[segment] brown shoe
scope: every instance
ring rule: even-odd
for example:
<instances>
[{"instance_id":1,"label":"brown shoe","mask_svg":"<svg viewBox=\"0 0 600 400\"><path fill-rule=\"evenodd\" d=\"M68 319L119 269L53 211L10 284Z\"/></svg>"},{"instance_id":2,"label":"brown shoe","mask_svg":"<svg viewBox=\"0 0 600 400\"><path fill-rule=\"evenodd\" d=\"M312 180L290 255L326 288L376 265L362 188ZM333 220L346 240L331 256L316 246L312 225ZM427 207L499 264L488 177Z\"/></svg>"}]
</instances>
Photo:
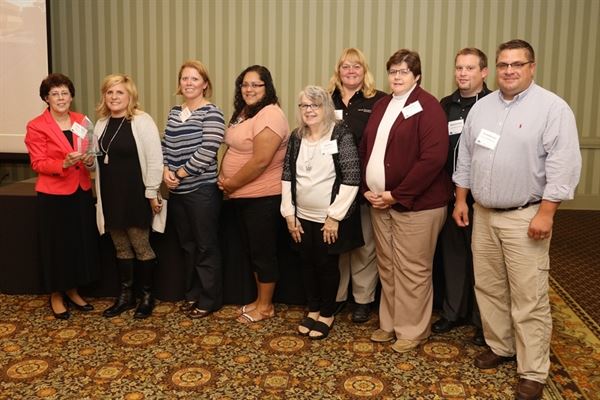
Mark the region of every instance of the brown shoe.
<instances>
[{"instance_id":1,"label":"brown shoe","mask_svg":"<svg viewBox=\"0 0 600 400\"><path fill-rule=\"evenodd\" d=\"M377 330L373 332L370 338L371 341L383 343L383 342L387 342L391 341L395 339L395 332L388 332L381 329L377 329Z\"/></svg>"},{"instance_id":2,"label":"brown shoe","mask_svg":"<svg viewBox=\"0 0 600 400\"><path fill-rule=\"evenodd\" d=\"M516 400L535 400L542 399L543 389L545 385L539 382L527 379L521 378L517 386L516 396Z\"/></svg>"},{"instance_id":3,"label":"brown shoe","mask_svg":"<svg viewBox=\"0 0 600 400\"><path fill-rule=\"evenodd\" d=\"M484 352L475 357L474 364L475 366L481 369L490 369L498 367L500 364L508 362L515 360L515 356L508 357L496 355L490 348Z\"/></svg>"}]
</instances>

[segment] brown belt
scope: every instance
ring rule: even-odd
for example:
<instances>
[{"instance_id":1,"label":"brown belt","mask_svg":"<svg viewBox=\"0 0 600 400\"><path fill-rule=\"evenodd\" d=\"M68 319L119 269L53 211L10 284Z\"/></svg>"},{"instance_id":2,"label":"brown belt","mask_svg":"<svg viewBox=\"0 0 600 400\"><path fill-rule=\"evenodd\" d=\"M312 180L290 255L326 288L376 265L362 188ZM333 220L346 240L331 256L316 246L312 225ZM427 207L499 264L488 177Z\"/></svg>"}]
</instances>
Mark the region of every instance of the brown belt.
<instances>
[{"instance_id":1,"label":"brown belt","mask_svg":"<svg viewBox=\"0 0 600 400\"><path fill-rule=\"evenodd\" d=\"M515 207L503 208L492 208L492 210L499 212L503 212L510 211L519 210L527 208L530 206L535 205L541 203L542 200L541 199L539 200L530 202L524 205Z\"/></svg>"}]
</instances>

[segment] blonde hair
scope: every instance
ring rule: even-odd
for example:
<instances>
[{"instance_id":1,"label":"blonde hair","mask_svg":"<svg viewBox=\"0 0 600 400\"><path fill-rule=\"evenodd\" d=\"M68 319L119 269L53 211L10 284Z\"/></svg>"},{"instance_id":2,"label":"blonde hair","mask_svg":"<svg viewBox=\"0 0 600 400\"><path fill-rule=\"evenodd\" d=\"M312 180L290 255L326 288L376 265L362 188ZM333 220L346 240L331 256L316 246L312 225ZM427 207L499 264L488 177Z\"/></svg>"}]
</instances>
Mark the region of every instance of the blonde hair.
<instances>
[{"instance_id":1,"label":"blonde hair","mask_svg":"<svg viewBox=\"0 0 600 400\"><path fill-rule=\"evenodd\" d=\"M324 114L323 125L326 129L321 133L324 134L328 133L330 127L336 123L335 108L331 97L327 91L321 87L309 85L304 88L298 95L298 103L300 104L302 100L302 97L306 97L311 101L321 106ZM302 137L309 132L309 127L304 122L302 118L302 112L299 105L296 112L297 125L298 125L297 133L299 137Z\"/></svg>"},{"instance_id":2,"label":"blonde hair","mask_svg":"<svg viewBox=\"0 0 600 400\"><path fill-rule=\"evenodd\" d=\"M364 54L358 48L345 48L342 52L336 64L333 75L330 80L327 90L331 95L337 88L341 93L342 89L342 85L339 73L342 64L346 61L360 64L364 70L364 75L362 89L364 97L369 98L373 97L376 93L375 82L373 76L370 71Z\"/></svg>"},{"instance_id":3,"label":"blonde hair","mask_svg":"<svg viewBox=\"0 0 600 400\"><path fill-rule=\"evenodd\" d=\"M138 101L138 92L135 84L131 77L125 74L111 74L104 77L101 87L101 97L100 102L96 108L97 116L101 118L110 117L111 112L106 103L105 98L106 92L112 87L122 83L129 95L129 102L126 109L126 119L131 120L136 113L142 109Z\"/></svg>"},{"instance_id":4,"label":"blonde hair","mask_svg":"<svg viewBox=\"0 0 600 400\"><path fill-rule=\"evenodd\" d=\"M208 71L205 65L201 62L197 60L186 60L181 66L179 70L178 75L177 88L176 95L182 95L182 92L180 82L184 68L191 68L196 69L207 85L203 92L203 96L206 98L210 98L212 95L212 84L208 74Z\"/></svg>"}]
</instances>

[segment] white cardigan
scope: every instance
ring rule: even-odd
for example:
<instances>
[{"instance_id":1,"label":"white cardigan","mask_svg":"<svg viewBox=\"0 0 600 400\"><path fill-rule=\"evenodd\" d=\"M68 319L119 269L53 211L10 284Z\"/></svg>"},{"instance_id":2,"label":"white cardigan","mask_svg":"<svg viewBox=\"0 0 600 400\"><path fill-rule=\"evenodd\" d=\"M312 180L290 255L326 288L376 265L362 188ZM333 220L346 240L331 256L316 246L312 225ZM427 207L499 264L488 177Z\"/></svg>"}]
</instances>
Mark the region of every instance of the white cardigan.
<instances>
[{"instance_id":1,"label":"white cardigan","mask_svg":"<svg viewBox=\"0 0 600 400\"><path fill-rule=\"evenodd\" d=\"M162 181L163 169L163 159L159 132L157 127L151 116L147 113L138 111L131 121L131 125L139 159L143 182L145 187L145 197L148 199L156 198ZM103 212L100 184L100 169L96 167L95 186L97 199L96 208L96 219L98 230L101 235L105 233L105 224ZM108 122L109 118L102 118L96 124L94 128L94 136L98 139L104 130Z\"/></svg>"}]
</instances>

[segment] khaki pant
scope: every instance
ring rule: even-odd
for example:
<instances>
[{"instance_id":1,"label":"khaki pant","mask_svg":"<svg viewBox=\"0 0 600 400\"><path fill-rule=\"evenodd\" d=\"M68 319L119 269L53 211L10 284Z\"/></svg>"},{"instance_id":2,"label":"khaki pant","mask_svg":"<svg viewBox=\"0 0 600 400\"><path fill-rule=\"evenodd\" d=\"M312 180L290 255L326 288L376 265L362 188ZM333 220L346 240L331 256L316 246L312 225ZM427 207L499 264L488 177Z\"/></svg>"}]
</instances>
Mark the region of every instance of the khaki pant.
<instances>
[{"instance_id":1,"label":"khaki pant","mask_svg":"<svg viewBox=\"0 0 600 400\"><path fill-rule=\"evenodd\" d=\"M516 354L518 371L520 377L544 383L548 375L550 365L549 352L552 324L548 293L549 251L550 240L534 240L527 237L528 225L540 206L533 206L520 210L499 212L475 205L472 245L475 277L475 291L480 310L484 334L487 343L494 353L503 356L511 356Z\"/></svg>"},{"instance_id":2,"label":"khaki pant","mask_svg":"<svg viewBox=\"0 0 600 400\"><path fill-rule=\"evenodd\" d=\"M447 208L442 207L437 209L411 212L398 212L391 209L383 210L371 209L371 215L376 242L377 261L382 288L379 316L381 329L388 332L395 332L397 339L421 340L429 338L433 299L432 278L432 266L437 238L446 218Z\"/></svg>"},{"instance_id":3,"label":"khaki pant","mask_svg":"<svg viewBox=\"0 0 600 400\"><path fill-rule=\"evenodd\" d=\"M341 254L339 258L340 282L336 298L338 302L347 300L350 277L352 280L352 292L355 302L359 304L365 304L372 303L375 298L375 292L378 280L378 276L375 251L375 244L369 209L368 205L361 205L360 209L363 238L365 245L348 252Z\"/></svg>"}]
</instances>

